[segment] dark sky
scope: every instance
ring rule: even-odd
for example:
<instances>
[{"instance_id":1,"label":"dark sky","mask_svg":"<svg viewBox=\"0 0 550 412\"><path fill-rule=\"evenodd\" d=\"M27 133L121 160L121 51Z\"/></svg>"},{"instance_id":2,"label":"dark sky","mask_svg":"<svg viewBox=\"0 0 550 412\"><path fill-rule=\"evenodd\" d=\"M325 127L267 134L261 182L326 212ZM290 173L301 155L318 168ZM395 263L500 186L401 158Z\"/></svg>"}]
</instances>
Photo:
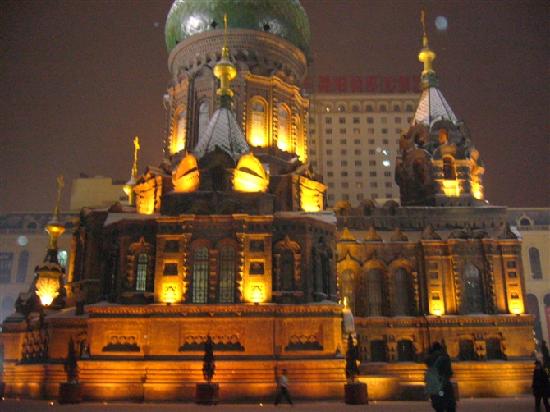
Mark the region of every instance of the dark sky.
<instances>
[{"instance_id":1,"label":"dark sky","mask_svg":"<svg viewBox=\"0 0 550 412\"><path fill-rule=\"evenodd\" d=\"M0 211L50 211L55 199L55 175L62 173L68 181L82 173L125 179L130 175L133 135L142 138L141 166L160 163L165 114L162 105L162 96L168 84L167 55L164 43L164 22L172 0L62 1L4 1L0 5ZM310 18L315 73L337 75L395 75L419 73L421 69L417 56L420 41L419 10L425 6L431 45L437 54L435 65L443 92L457 116L465 121L486 165L485 183L487 198L494 204L525 207L550 206L549 163L550 145L549 134L550 104L548 75L550 56L549 1L542 1L328 0L301 0ZM447 32L436 31L434 20L437 15L448 17Z\"/></svg>"}]
</instances>

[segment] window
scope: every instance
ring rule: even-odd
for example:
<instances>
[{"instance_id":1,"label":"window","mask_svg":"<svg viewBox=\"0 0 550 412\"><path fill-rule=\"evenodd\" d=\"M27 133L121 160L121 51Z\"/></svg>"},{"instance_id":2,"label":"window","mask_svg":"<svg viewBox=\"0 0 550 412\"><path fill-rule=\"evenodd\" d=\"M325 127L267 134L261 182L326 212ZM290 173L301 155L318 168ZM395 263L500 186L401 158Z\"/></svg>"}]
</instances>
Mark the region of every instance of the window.
<instances>
[{"instance_id":1,"label":"window","mask_svg":"<svg viewBox=\"0 0 550 412\"><path fill-rule=\"evenodd\" d=\"M309 152L309 154L313 156L314 154L315 156L316 152L314 149L310 149Z\"/></svg>"},{"instance_id":2,"label":"window","mask_svg":"<svg viewBox=\"0 0 550 412\"><path fill-rule=\"evenodd\" d=\"M356 171L355 174L356 177L360 177L362 176L362 172L360 171Z\"/></svg>"},{"instance_id":3,"label":"window","mask_svg":"<svg viewBox=\"0 0 550 412\"><path fill-rule=\"evenodd\" d=\"M394 294L393 298L394 306L394 315L399 316L405 316L411 314L412 301L411 296L412 285L410 283L410 277L407 271L402 268L398 268L394 274Z\"/></svg>"},{"instance_id":4,"label":"window","mask_svg":"<svg viewBox=\"0 0 550 412\"><path fill-rule=\"evenodd\" d=\"M358 167L362 166L362 161L360 160L355 160L354 163L356 167Z\"/></svg>"},{"instance_id":5,"label":"window","mask_svg":"<svg viewBox=\"0 0 550 412\"><path fill-rule=\"evenodd\" d=\"M195 250L193 254L193 263L192 286L192 303L207 303L208 277L209 268L208 253L208 248L202 247Z\"/></svg>"},{"instance_id":6,"label":"window","mask_svg":"<svg viewBox=\"0 0 550 412\"><path fill-rule=\"evenodd\" d=\"M367 117L367 123L369 124L373 124L374 122L374 118L372 117Z\"/></svg>"},{"instance_id":7,"label":"window","mask_svg":"<svg viewBox=\"0 0 550 412\"><path fill-rule=\"evenodd\" d=\"M16 282L19 283L25 283L28 269L29 257L29 252L25 250L19 254L17 271L16 278Z\"/></svg>"},{"instance_id":8,"label":"window","mask_svg":"<svg viewBox=\"0 0 550 412\"><path fill-rule=\"evenodd\" d=\"M374 149L370 149L368 152L369 155L375 155L375 150Z\"/></svg>"},{"instance_id":9,"label":"window","mask_svg":"<svg viewBox=\"0 0 550 412\"><path fill-rule=\"evenodd\" d=\"M413 105L409 104L407 104L406 109L406 111L411 112L415 111L414 110L414 109Z\"/></svg>"},{"instance_id":10,"label":"window","mask_svg":"<svg viewBox=\"0 0 550 412\"><path fill-rule=\"evenodd\" d=\"M413 344L411 340L399 340L397 343L397 357L398 361L403 362L413 362L415 359L415 352Z\"/></svg>"},{"instance_id":11,"label":"window","mask_svg":"<svg viewBox=\"0 0 550 412\"><path fill-rule=\"evenodd\" d=\"M360 139L355 139L354 142L354 144L360 144Z\"/></svg>"},{"instance_id":12,"label":"window","mask_svg":"<svg viewBox=\"0 0 550 412\"><path fill-rule=\"evenodd\" d=\"M202 136L205 132L208 126L209 122L209 103L206 101L202 101L200 104L199 108L198 121L198 137Z\"/></svg>"},{"instance_id":13,"label":"window","mask_svg":"<svg viewBox=\"0 0 550 412\"><path fill-rule=\"evenodd\" d=\"M333 175L333 173L334 172L331 171L327 172L327 176L330 177L334 176Z\"/></svg>"},{"instance_id":14,"label":"window","mask_svg":"<svg viewBox=\"0 0 550 412\"><path fill-rule=\"evenodd\" d=\"M475 360L476 356L475 355L474 342L470 339L461 339L459 342L459 359L465 361Z\"/></svg>"},{"instance_id":15,"label":"window","mask_svg":"<svg viewBox=\"0 0 550 412\"><path fill-rule=\"evenodd\" d=\"M353 105L352 108L352 112L359 112L359 106L357 105Z\"/></svg>"},{"instance_id":16,"label":"window","mask_svg":"<svg viewBox=\"0 0 550 412\"><path fill-rule=\"evenodd\" d=\"M387 352L386 343L382 340L374 340L370 342L371 363L372 362L387 362Z\"/></svg>"},{"instance_id":17,"label":"window","mask_svg":"<svg viewBox=\"0 0 550 412\"><path fill-rule=\"evenodd\" d=\"M348 172L346 171L342 171L341 174L342 177L346 177L348 176Z\"/></svg>"},{"instance_id":18,"label":"window","mask_svg":"<svg viewBox=\"0 0 550 412\"><path fill-rule=\"evenodd\" d=\"M373 106L371 105L367 105L366 107L366 111L369 112L373 112Z\"/></svg>"},{"instance_id":19,"label":"window","mask_svg":"<svg viewBox=\"0 0 550 412\"><path fill-rule=\"evenodd\" d=\"M361 155L361 150L359 149L355 149L354 152L355 155Z\"/></svg>"},{"instance_id":20,"label":"window","mask_svg":"<svg viewBox=\"0 0 550 412\"><path fill-rule=\"evenodd\" d=\"M369 176L371 177L375 177L377 176L377 172L373 171L371 171L370 173L369 171Z\"/></svg>"},{"instance_id":21,"label":"window","mask_svg":"<svg viewBox=\"0 0 550 412\"><path fill-rule=\"evenodd\" d=\"M395 130L395 134L401 134L401 129L397 128Z\"/></svg>"},{"instance_id":22,"label":"window","mask_svg":"<svg viewBox=\"0 0 550 412\"><path fill-rule=\"evenodd\" d=\"M340 139L340 144L344 144L345 146L346 142L346 139Z\"/></svg>"},{"instance_id":23,"label":"window","mask_svg":"<svg viewBox=\"0 0 550 412\"><path fill-rule=\"evenodd\" d=\"M387 109L386 105L380 105L379 110L381 112L386 112L387 110Z\"/></svg>"},{"instance_id":24,"label":"window","mask_svg":"<svg viewBox=\"0 0 550 412\"><path fill-rule=\"evenodd\" d=\"M341 155L346 155L347 154L347 150L345 149L341 149L340 151Z\"/></svg>"},{"instance_id":25,"label":"window","mask_svg":"<svg viewBox=\"0 0 550 412\"><path fill-rule=\"evenodd\" d=\"M3 252L5 253L0 253L0 283L11 283L11 274L13 259L13 253L9 253Z\"/></svg>"},{"instance_id":26,"label":"window","mask_svg":"<svg viewBox=\"0 0 550 412\"><path fill-rule=\"evenodd\" d=\"M325 128L325 134L332 134L332 130L331 128L327 128L326 130Z\"/></svg>"},{"instance_id":27,"label":"window","mask_svg":"<svg viewBox=\"0 0 550 412\"><path fill-rule=\"evenodd\" d=\"M326 144L330 144L328 145L332 144L332 139L326 139Z\"/></svg>"},{"instance_id":28,"label":"window","mask_svg":"<svg viewBox=\"0 0 550 412\"><path fill-rule=\"evenodd\" d=\"M146 253L141 253L137 255L136 278L136 291L142 292L146 291L149 258Z\"/></svg>"},{"instance_id":29,"label":"window","mask_svg":"<svg viewBox=\"0 0 550 412\"><path fill-rule=\"evenodd\" d=\"M363 185L362 182L355 182L355 187L358 189L362 189Z\"/></svg>"},{"instance_id":30,"label":"window","mask_svg":"<svg viewBox=\"0 0 550 412\"><path fill-rule=\"evenodd\" d=\"M467 263L464 268L462 278L463 293L462 294L462 312L467 314L470 313L483 313L483 296L481 275L478 269L472 263Z\"/></svg>"},{"instance_id":31,"label":"window","mask_svg":"<svg viewBox=\"0 0 550 412\"><path fill-rule=\"evenodd\" d=\"M368 139L368 143L370 144L374 144L375 143L374 139Z\"/></svg>"},{"instance_id":32,"label":"window","mask_svg":"<svg viewBox=\"0 0 550 412\"><path fill-rule=\"evenodd\" d=\"M171 143L171 148L172 153L176 153L186 148L186 110L182 110L182 111L178 113L175 122L174 129L175 127L173 140Z\"/></svg>"},{"instance_id":33,"label":"window","mask_svg":"<svg viewBox=\"0 0 550 412\"><path fill-rule=\"evenodd\" d=\"M542 279L543 277L540 258L540 254L538 248L534 247L530 247L529 250L529 257L532 275L533 279Z\"/></svg>"},{"instance_id":34,"label":"window","mask_svg":"<svg viewBox=\"0 0 550 412\"><path fill-rule=\"evenodd\" d=\"M335 200L334 199L334 195L330 194L328 196L328 200L331 201Z\"/></svg>"},{"instance_id":35,"label":"window","mask_svg":"<svg viewBox=\"0 0 550 412\"><path fill-rule=\"evenodd\" d=\"M505 359L504 354L502 350L501 341L500 339L496 337L491 337L493 338L488 338L486 341L486 355L488 360L501 359Z\"/></svg>"},{"instance_id":36,"label":"window","mask_svg":"<svg viewBox=\"0 0 550 412\"><path fill-rule=\"evenodd\" d=\"M382 124L386 124L387 122L387 117L381 117L381 122Z\"/></svg>"},{"instance_id":37,"label":"window","mask_svg":"<svg viewBox=\"0 0 550 412\"><path fill-rule=\"evenodd\" d=\"M401 124L402 119L400 118L402 117L396 117L395 116L394 121L396 124Z\"/></svg>"},{"instance_id":38,"label":"window","mask_svg":"<svg viewBox=\"0 0 550 412\"><path fill-rule=\"evenodd\" d=\"M387 177L391 177L391 172L384 172L384 176Z\"/></svg>"},{"instance_id":39,"label":"window","mask_svg":"<svg viewBox=\"0 0 550 412\"><path fill-rule=\"evenodd\" d=\"M447 180L456 180L456 173L454 165L454 161L452 157L448 156L445 156L443 160L443 171L444 179Z\"/></svg>"},{"instance_id":40,"label":"window","mask_svg":"<svg viewBox=\"0 0 550 412\"><path fill-rule=\"evenodd\" d=\"M345 124L346 122L346 118L344 117L339 117L339 124Z\"/></svg>"},{"instance_id":41,"label":"window","mask_svg":"<svg viewBox=\"0 0 550 412\"><path fill-rule=\"evenodd\" d=\"M386 188L390 188L392 187L392 183L390 182L385 182L385 186Z\"/></svg>"},{"instance_id":42,"label":"window","mask_svg":"<svg viewBox=\"0 0 550 412\"><path fill-rule=\"evenodd\" d=\"M394 105L393 107L393 111L396 112L400 112L400 110L401 110L399 105Z\"/></svg>"},{"instance_id":43,"label":"window","mask_svg":"<svg viewBox=\"0 0 550 412\"><path fill-rule=\"evenodd\" d=\"M341 185L342 188L349 188L349 183L347 182L342 182Z\"/></svg>"},{"instance_id":44,"label":"window","mask_svg":"<svg viewBox=\"0 0 550 412\"><path fill-rule=\"evenodd\" d=\"M5 296L3 301L2 302L2 307L1 307L3 311L13 311L15 307L15 302L13 297L9 296Z\"/></svg>"},{"instance_id":45,"label":"window","mask_svg":"<svg viewBox=\"0 0 550 412\"><path fill-rule=\"evenodd\" d=\"M360 193L356 195L356 199L359 201L363 200L364 196L362 193Z\"/></svg>"},{"instance_id":46,"label":"window","mask_svg":"<svg viewBox=\"0 0 550 412\"><path fill-rule=\"evenodd\" d=\"M370 187L375 188L379 187L378 186L377 182L370 182Z\"/></svg>"},{"instance_id":47,"label":"window","mask_svg":"<svg viewBox=\"0 0 550 412\"><path fill-rule=\"evenodd\" d=\"M236 257L235 249L231 247L225 247L220 250L219 259L219 303L234 303L235 299L235 275Z\"/></svg>"},{"instance_id":48,"label":"window","mask_svg":"<svg viewBox=\"0 0 550 412\"><path fill-rule=\"evenodd\" d=\"M57 254L57 259L62 268L66 269L67 265L68 257L67 251L65 250L59 250Z\"/></svg>"},{"instance_id":49,"label":"window","mask_svg":"<svg viewBox=\"0 0 550 412\"><path fill-rule=\"evenodd\" d=\"M339 128L339 133L342 134L346 134L346 130L345 128L341 128L340 130Z\"/></svg>"},{"instance_id":50,"label":"window","mask_svg":"<svg viewBox=\"0 0 550 412\"><path fill-rule=\"evenodd\" d=\"M253 99L250 108L250 129L248 132L248 141L253 146L266 147L267 143L266 123L267 119L266 114L266 103L258 97Z\"/></svg>"},{"instance_id":51,"label":"window","mask_svg":"<svg viewBox=\"0 0 550 412\"><path fill-rule=\"evenodd\" d=\"M367 134L374 134L374 128L368 128L367 132L369 133ZM373 142L374 144L374 139Z\"/></svg>"},{"instance_id":52,"label":"window","mask_svg":"<svg viewBox=\"0 0 550 412\"><path fill-rule=\"evenodd\" d=\"M349 200L349 195L347 194L343 194L342 197L343 200Z\"/></svg>"},{"instance_id":53,"label":"window","mask_svg":"<svg viewBox=\"0 0 550 412\"><path fill-rule=\"evenodd\" d=\"M370 160L369 162L369 166L376 166L376 161L374 160Z\"/></svg>"},{"instance_id":54,"label":"window","mask_svg":"<svg viewBox=\"0 0 550 412\"><path fill-rule=\"evenodd\" d=\"M342 105L341 105L337 107L338 112L345 112L345 107Z\"/></svg>"},{"instance_id":55,"label":"window","mask_svg":"<svg viewBox=\"0 0 550 412\"><path fill-rule=\"evenodd\" d=\"M165 263L164 265L163 276L177 276L178 274L178 270L177 263Z\"/></svg>"},{"instance_id":56,"label":"window","mask_svg":"<svg viewBox=\"0 0 550 412\"><path fill-rule=\"evenodd\" d=\"M347 160L342 160L341 162L341 166L346 167L348 164Z\"/></svg>"},{"instance_id":57,"label":"window","mask_svg":"<svg viewBox=\"0 0 550 412\"><path fill-rule=\"evenodd\" d=\"M367 273L367 293L368 299L367 303L368 307L368 316L382 316L382 304L383 300L382 285L382 272L377 269L373 270L369 270Z\"/></svg>"},{"instance_id":58,"label":"window","mask_svg":"<svg viewBox=\"0 0 550 412\"><path fill-rule=\"evenodd\" d=\"M278 117L277 140L277 146L280 150L285 151L293 151L293 145L291 140L290 125L290 111L286 105L280 104L278 108Z\"/></svg>"},{"instance_id":59,"label":"window","mask_svg":"<svg viewBox=\"0 0 550 412\"><path fill-rule=\"evenodd\" d=\"M342 300L346 299L347 304L352 313L357 316L356 312L355 303L355 294L354 289L355 291L354 283L355 275L351 270L347 269L348 270L343 271L340 278L341 278L340 293Z\"/></svg>"},{"instance_id":60,"label":"window","mask_svg":"<svg viewBox=\"0 0 550 412\"><path fill-rule=\"evenodd\" d=\"M382 128L381 131L382 134L388 134L388 129L386 128ZM387 139L386 140L387 142Z\"/></svg>"},{"instance_id":61,"label":"window","mask_svg":"<svg viewBox=\"0 0 550 412\"><path fill-rule=\"evenodd\" d=\"M332 124L332 118L330 117L325 117L325 124Z\"/></svg>"},{"instance_id":62,"label":"window","mask_svg":"<svg viewBox=\"0 0 550 412\"><path fill-rule=\"evenodd\" d=\"M327 167L332 167L333 165L333 161L329 160L328 162L327 160Z\"/></svg>"},{"instance_id":63,"label":"window","mask_svg":"<svg viewBox=\"0 0 550 412\"><path fill-rule=\"evenodd\" d=\"M353 124L359 124L360 122L360 118L358 117L353 117Z\"/></svg>"},{"instance_id":64,"label":"window","mask_svg":"<svg viewBox=\"0 0 550 412\"><path fill-rule=\"evenodd\" d=\"M334 187L334 183L332 182L328 182L328 186L329 188L333 188Z\"/></svg>"},{"instance_id":65,"label":"window","mask_svg":"<svg viewBox=\"0 0 550 412\"><path fill-rule=\"evenodd\" d=\"M165 243L164 248L164 252L167 253L175 253L179 252L179 242L176 240L167 240Z\"/></svg>"},{"instance_id":66,"label":"window","mask_svg":"<svg viewBox=\"0 0 550 412\"><path fill-rule=\"evenodd\" d=\"M333 152L332 149L327 149L326 152L327 155L332 155Z\"/></svg>"}]
</instances>

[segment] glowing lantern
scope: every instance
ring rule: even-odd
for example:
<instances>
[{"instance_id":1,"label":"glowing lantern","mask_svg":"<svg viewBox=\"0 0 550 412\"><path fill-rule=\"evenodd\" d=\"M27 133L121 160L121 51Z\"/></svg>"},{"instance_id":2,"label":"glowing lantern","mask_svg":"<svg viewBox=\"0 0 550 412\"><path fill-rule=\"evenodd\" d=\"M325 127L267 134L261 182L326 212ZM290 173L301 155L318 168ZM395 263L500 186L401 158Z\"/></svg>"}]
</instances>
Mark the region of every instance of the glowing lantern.
<instances>
[{"instance_id":1,"label":"glowing lantern","mask_svg":"<svg viewBox=\"0 0 550 412\"><path fill-rule=\"evenodd\" d=\"M60 286L58 276L55 274L46 272L44 273L40 273L37 281L35 286L37 295L44 306L49 306L59 294L59 288Z\"/></svg>"},{"instance_id":2,"label":"glowing lantern","mask_svg":"<svg viewBox=\"0 0 550 412\"><path fill-rule=\"evenodd\" d=\"M172 181L176 192L181 192L186 193L196 191L199 186L199 172L197 160L192 154L188 153L181 161L177 168L172 172Z\"/></svg>"},{"instance_id":3,"label":"glowing lantern","mask_svg":"<svg viewBox=\"0 0 550 412\"><path fill-rule=\"evenodd\" d=\"M263 287L260 285L253 285L251 289L251 299L253 303L257 304L261 303L264 299Z\"/></svg>"},{"instance_id":4,"label":"glowing lantern","mask_svg":"<svg viewBox=\"0 0 550 412\"><path fill-rule=\"evenodd\" d=\"M250 193L259 192L265 192L269 184L269 179L267 173L258 159L251 153L242 156L239 160L236 168L234 172L233 181L234 190L240 192L246 192Z\"/></svg>"},{"instance_id":5,"label":"glowing lantern","mask_svg":"<svg viewBox=\"0 0 550 412\"><path fill-rule=\"evenodd\" d=\"M177 285L173 284L165 284L163 287L163 292L162 301L165 303L169 304L176 303L179 299L180 298Z\"/></svg>"}]
</instances>

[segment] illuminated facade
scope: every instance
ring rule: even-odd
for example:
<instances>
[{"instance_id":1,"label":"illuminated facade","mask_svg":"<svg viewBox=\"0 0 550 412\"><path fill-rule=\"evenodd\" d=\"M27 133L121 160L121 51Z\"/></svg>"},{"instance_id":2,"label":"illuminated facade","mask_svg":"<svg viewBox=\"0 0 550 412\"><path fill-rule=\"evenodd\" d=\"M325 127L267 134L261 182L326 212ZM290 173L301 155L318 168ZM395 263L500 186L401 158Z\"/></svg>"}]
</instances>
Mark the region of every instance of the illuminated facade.
<instances>
[{"instance_id":1,"label":"illuminated facade","mask_svg":"<svg viewBox=\"0 0 550 412\"><path fill-rule=\"evenodd\" d=\"M165 100L171 123L160 166L150 166L138 174L139 139L134 139L134 161L130 179L125 186L130 204L116 203L105 209L82 209L73 237L66 277L53 257L54 242L49 245L47 261L38 269L37 280L19 297L15 313L4 322L1 338L5 348L4 379L7 395L54 396L64 373L59 360L66 356L67 341L72 338L80 349L79 367L84 399L129 399L162 400L192 399L195 383L201 380L203 346L208 334L213 338L216 355L216 381L220 382L222 399L271 398L275 387L274 370L286 368L293 381L293 394L303 398L339 397L345 378L341 324L342 308L337 302L335 246L336 238L335 214L324 211L325 187L308 168L305 123L308 102L299 92L305 73L309 30L305 14L298 2L280 0L263 2L272 8L269 21L254 29L247 20L252 12L260 22L265 9L248 2L249 14L237 7L226 10L223 2L175 1L166 24L172 82ZM188 26L203 32L185 35ZM200 25L205 15L209 15L207 28ZM28 377L37 364L45 367ZM53 240L55 224L48 225Z\"/></svg>"}]
</instances>

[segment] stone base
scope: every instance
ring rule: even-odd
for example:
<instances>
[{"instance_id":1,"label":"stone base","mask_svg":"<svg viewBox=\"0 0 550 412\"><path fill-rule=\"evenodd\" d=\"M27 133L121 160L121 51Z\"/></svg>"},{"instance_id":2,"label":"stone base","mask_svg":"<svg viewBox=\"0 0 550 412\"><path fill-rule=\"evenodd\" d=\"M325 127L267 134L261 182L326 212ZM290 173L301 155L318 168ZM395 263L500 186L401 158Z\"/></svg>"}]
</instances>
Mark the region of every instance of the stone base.
<instances>
[{"instance_id":1,"label":"stone base","mask_svg":"<svg viewBox=\"0 0 550 412\"><path fill-rule=\"evenodd\" d=\"M81 385L78 383L61 383L59 387L59 393L58 402L61 404L71 404L80 403L82 399L82 394Z\"/></svg>"},{"instance_id":2,"label":"stone base","mask_svg":"<svg viewBox=\"0 0 550 412\"><path fill-rule=\"evenodd\" d=\"M195 403L199 404L212 405L216 405L219 401L219 385L216 383L197 383L195 387L195 392L194 399Z\"/></svg>"},{"instance_id":3,"label":"stone base","mask_svg":"<svg viewBox=\"0 0 550 412\"><path fill-rule=\"evenodd\" d=\"M368 400L367 385L362 382L354 382L345 384L345 404L360 405L368 404Z\"/></svg>"}]
</instances>

